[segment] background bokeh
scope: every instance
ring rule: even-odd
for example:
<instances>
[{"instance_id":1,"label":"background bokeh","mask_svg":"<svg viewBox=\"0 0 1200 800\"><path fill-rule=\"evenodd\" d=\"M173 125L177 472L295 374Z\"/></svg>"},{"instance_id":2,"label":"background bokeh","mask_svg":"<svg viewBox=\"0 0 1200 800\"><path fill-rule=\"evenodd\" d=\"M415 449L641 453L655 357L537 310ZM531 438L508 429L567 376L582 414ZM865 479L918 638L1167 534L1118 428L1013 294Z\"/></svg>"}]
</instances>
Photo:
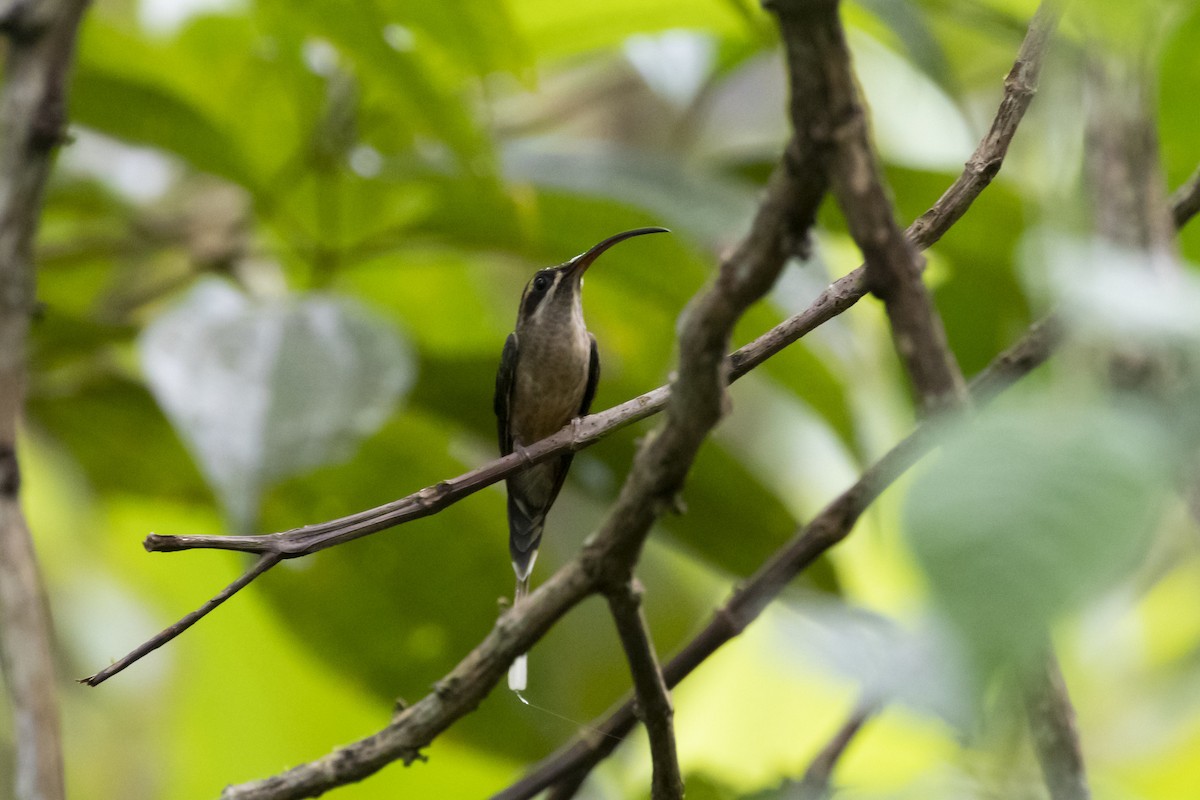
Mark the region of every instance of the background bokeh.
<instances>
[{"instance_id":1,"label":"background bokeh","mask_svg":"<svg viewBox=\"0 0 1200 800\"><path fill-rule=\"evenodd\" d=\"M502 487L482 492L434 517L278 567L176 641L95 690L73 684L208 598L247 565L231 553L145 554L145 534L277 531L379 505L493 458L492 379L525 280L619 230L652 224L674 231L615 247L589 272L584 308L603 355L597 410L666 382L677 316L742 232L788 133L784 71L772 18L746 0L339 2L332 0L97 0L84 24L71 97L72 136L50 185L38 248L40 316L35 324L23 445L24 495L58 627L70 796L79 799L214 798L224 785L266 776L380 729L398 698L417 699L488 631L511 585ZM1159 303L1115 283L1075 309L1090 336L1000 404L993 418L887 494L787 598L677 689L676 728L690 799L768 796L802 769L864 693L891 701L854 744L837 774L847 798L1043 796L1010 682L977 666L1052 624L1074 700L1097 798L1183 798L1200 783L1200 549L1186 503L1174 489L1189 404L1146 410L1153 397L1115 405L1093 379L1097 342L1132 334L1112 328L1111 301ZM663 518L638 570L660 653L686 642L733 585L913 426L913 407L878 304L868 299L779 355L733 388L733 411L702 451L684 495L687 513ZM972 376L1096 264L1122 260L1091 248L1082 164L1087 19L1068 17L1046 63L1042 88L997 181L930 255L927 276L962 368ZM1035 3L1024 0L860 0L843 11L898 216L909 223L947 187L988 125ZM530 655L532 709L501 690L428 749L429 763L392 767L334 797L478 797L501 788L626 692L629 676L604 606L594 599L563 620ZM1158 2L1140 21L1155 76L1167 184L1178 186L1199 161L1200 11L1192 2ZM617 491L645 422L581 452L550 521L535 580L575 553ZM825 206L809 261L795 265L739 326L738 345L806 306L828 282L857 266L857 253L833 204ZM595 774L588 797L640 797L651 769L640 732ZM1194 347L1197 291L1181 277L1177 326L1164 333L1138 314L1135 333ZM1183 258L1200 259L1200 231L1181 236Z\"/></svg>"}]
</instances>

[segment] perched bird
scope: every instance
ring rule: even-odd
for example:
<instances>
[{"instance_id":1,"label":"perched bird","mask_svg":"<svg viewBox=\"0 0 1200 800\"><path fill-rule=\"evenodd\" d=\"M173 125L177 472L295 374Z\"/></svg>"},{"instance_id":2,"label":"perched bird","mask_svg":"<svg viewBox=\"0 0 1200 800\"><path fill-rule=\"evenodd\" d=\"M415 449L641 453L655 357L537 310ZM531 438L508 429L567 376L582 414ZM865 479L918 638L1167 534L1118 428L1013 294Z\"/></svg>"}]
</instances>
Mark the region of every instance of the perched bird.
<instances>
[{"instance_id":1,"label":"perched bird","mask_svg":"<svg viewBox=\"0 0 1200 800\"><path fill-rule=\"evenodd\" d=\"M500 452L505 455L554 434L574 418L588 414L600 375L596 339L585 327L581 299L584 272L600 255L615 244L635 236L668 231L659 227L646 227L615 234L561 265L539 270L527 284L521 298L515 328L505 342L496 381L494 408L497 417ZM510 556L517 578L514 605L526 595L546 516L562 486L574 454L567 453L518 472L507 479ZM523 654L510 668L509 685L513 691L522 691L526 684L526 658Z\"/></svg>"}]
</instances>

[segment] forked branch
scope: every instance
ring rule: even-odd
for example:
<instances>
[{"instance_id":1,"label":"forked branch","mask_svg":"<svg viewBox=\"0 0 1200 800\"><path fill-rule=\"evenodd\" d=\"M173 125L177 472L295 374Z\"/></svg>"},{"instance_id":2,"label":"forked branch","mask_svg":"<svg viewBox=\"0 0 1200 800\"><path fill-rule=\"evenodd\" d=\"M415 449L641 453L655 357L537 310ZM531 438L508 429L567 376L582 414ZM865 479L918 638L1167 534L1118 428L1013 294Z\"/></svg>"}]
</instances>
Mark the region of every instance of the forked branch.
<instances>
[{"instance_id":1,"label":"forked branch","mask_svg":"<svg viewBox=\"0 0 1200 800\"><path fill-rule=\"evenodd\" d=\"M673 688L724 644L741 634L798 575L849 534L865 509L890 485L935 445L937 429L945 423L934 417L918 426L913 432L862 474L858 481L840 495L798 531L797 535L769 558L750 579L740 585L725 604L715 612L710 623L668 662L663 670L669 688ZM628 699L608 717L591 722L587 727L604 735L579 737L544 760L526 777L494 796L492 800L526 800L561 782L578 783L594 766L608 756L636 724L632 700ZM983 406L1045 361L1059 345L1064 334L1061 322L1053 315L1032 326L1022 339L998 357L969 384L974 405Z\"/></svg>"},{"instance_id":2,"label":"forked branch","mask_svg":"<svg viewBox=\"0 0 1200 800\"><path fill-rule=\"evenodd\" d=\"M335 520L272 534L256 536L148 536L144 546L153 553L202 548L225 549L291 558L303 556L411 521L437 512L527 466L566 452L584 449L610 433L661 411L670 398L671 387L665 385L617 406L582 419L526 449L523 457L517 454L494 460L479 468L384 505ZM934 244L964 212L996 175L1010 141L1036 89L1045 47L1057 22L1057 3L1044 3L1034 18L1007 81L996 119L962 174L930 210L908 229L907 235L921 248ZM734 381L813 330L851 307L866 294L865 269L861 266L827 287L804 312L794 316L728 356L725 372L729 381ZM82 681L95 686L173 638L274 564L260 561L207 604L155 636L111 666ZM793 231L776 239L775 245L787 253L801 246L803 238ZM776 198L785 182L776 181L777 189L768 192L762 207L780 206ZM784 158L793 173L805 166ZM976 168L981 163L993 165L986 170Z\"/></svg>"}]
</instances>

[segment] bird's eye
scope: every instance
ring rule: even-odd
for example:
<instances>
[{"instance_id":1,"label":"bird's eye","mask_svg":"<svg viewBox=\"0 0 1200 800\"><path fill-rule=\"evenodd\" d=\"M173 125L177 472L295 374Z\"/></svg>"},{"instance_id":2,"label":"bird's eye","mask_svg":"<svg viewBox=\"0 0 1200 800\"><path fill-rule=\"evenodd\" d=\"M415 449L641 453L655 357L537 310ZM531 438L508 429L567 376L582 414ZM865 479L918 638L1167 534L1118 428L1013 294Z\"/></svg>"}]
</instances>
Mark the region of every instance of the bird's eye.
<instances>
[{"instance_id":1,"label":"bird's eye","mask_svg":"<svg viewBox=\"0 0 1200 800\"><path fill-rule=\"evenodd\" d=\"M533 287L535 291L542 292L548 288L550 281L548 277L544 275L538 275L533 282Z\"/></svg>"}]
</instances>

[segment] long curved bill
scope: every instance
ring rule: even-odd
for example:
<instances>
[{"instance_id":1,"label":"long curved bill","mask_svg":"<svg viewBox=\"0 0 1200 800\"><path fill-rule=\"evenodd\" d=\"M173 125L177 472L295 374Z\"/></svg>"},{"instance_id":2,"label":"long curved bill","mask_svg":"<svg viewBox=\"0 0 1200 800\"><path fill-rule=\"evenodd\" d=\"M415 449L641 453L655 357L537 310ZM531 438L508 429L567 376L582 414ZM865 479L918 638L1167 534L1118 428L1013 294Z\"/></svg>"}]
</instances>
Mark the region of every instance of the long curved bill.
<instances>
[{"instance_id":1,"label":"long curved bill","mask_svg":"<svg viewBox=\"0 0 1200 800\"><path fill-rule=\"evenodd\" d=\"M653 233L670 233L668 229L660 227L643 227L622 232L609 237L595 245L588 250L572 259L565 266L565 270L570 278L581 274L603 253L614 245L633 237Z\"/></svg>"}]
</instances>

